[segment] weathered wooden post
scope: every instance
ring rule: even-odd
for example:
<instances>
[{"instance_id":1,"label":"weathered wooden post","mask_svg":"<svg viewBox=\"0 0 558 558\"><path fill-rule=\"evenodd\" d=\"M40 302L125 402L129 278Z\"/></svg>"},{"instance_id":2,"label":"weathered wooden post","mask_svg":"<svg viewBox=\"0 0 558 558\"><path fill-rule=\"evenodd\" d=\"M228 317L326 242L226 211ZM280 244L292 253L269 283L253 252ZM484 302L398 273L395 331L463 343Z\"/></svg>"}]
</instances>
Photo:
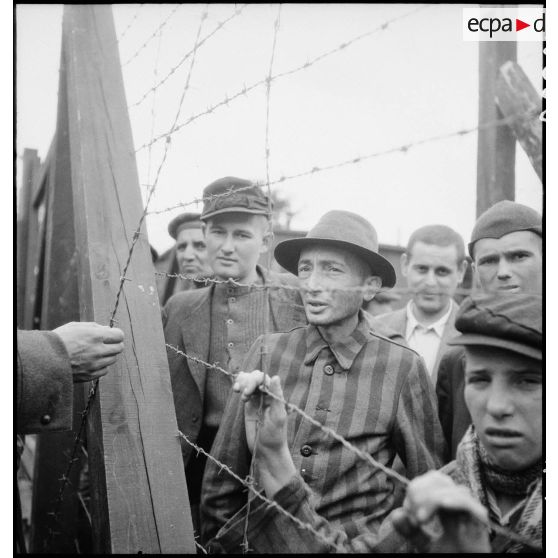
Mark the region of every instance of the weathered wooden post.
<instances>
[{"instance_id":1,"label":"weathered wooden post","mask_svg":"<svg viewBox=\"0 0 558 558\"><path fill-rule=\"evenodd\" d=\"M149 246L144 225L126 273L127 279L116 314L116 324L125 332L125 351L100 382L88 420L87 438L90 470L94 551L118 553L195 553L195 546L162 328ZM115 297L138 223L143 211L113 19L110 5L67 5L64 9L63 32L64 65L67 87L70 159L78 275L79 310L81 319L107 324L115 304Z\"/></svg>"},{"instance_id":2,"label":"weathered wooden post","mask_svg":"<svg viewBox=\"0 0 558 558\"><path fill-rule=\"evenodd\" d=\"M505 117L530 113L532 117L513 121L510 125L515 137L526 153L533 167L542 182L542 161L543 157L542 142L542 121L537 117L542 111L542 100L535 88L519 65L509 60L500 67L496 89L496 102L501 112Z\"/></svg>"},{"instance_id":3,"label":"weathered wooden post","mask_svg":"<svg viewBox=\"0 0 558 558\"><path fill-rule=\"evenodd\" d=\"M511 129L505 125L500 125L478 130L477 179L477 202L476 211L477 217L495 203L504 199L515 200L515 137ZM495 121L503 117L496 103L496 87L500 67L506 62L516 60L517 52L517 42L498 42L480 41L479 46L479 124Z\"/></svg>"}]
</instances>

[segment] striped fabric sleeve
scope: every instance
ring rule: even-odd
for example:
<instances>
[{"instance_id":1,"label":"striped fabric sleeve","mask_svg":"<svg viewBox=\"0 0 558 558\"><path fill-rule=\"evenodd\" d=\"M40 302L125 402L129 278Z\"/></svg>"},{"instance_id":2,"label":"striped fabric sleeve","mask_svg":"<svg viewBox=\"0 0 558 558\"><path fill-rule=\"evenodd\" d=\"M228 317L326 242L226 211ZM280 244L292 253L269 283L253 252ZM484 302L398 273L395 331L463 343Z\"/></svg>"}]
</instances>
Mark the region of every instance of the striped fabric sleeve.
<instances>
[{"instance_id":1,"label":"striped fabric sleeve","mask_svg":"<svg viewBox=\"0 0 558 558\"><path fill-rule=\"evenodd\" d=\"M399 397L394 430L394 441L397 452L406 466L408 477L413 478L430 470L437 469L442 466L446 448L441 426L439 421L434 390L425 367L421 360L412 353L409 357L407 377L403 383Z\"/></svg>"},{"instance_id":2,"label":"striped fabric sleeve","mask_svg":"<svg viewBox=\"0 0 558 558\"><path fill-rule=\"evenodd\" d=\"M201 502L201 514L202 540L204 544L215 536L221 527L241 509L246 502L246 490L240 483L215 463L209 460L206 464L202 485ZM242 478L246 478L249 473L251 454L247 446L244 422L244 407L239 394L231 391L222 419L219 429L211 449L211 455L229 467ZM254 342L247 355L244 364L244 370L249 371L260 368L260 359L261 337Z\"/></svg>"},{"instance_id":3,"label":"striped fabric sleeve","mask_svg":"<svg viewBox=\"0 0 558 558\"><path fill-rule=\"evenodd\" d=\"M367 531L355 537L349 537L340 527L335 527L316 513L309 503L309 490L300 476L295 474L288 484L275 494L274 500L277 504L301 521L309 525L311 529L302 528L282 512L261 501L253 504L249 516L247 533L250 550L257 553L325 553L342 551L352 553L411 552L412 548L407 542L395 529L389 515L384 521L377 535ZM209 545L209 552L229 552L237 550L243 539L246 522L243 512L239 514L223 527L216 538Z\"/></svg>"}]
</instances>

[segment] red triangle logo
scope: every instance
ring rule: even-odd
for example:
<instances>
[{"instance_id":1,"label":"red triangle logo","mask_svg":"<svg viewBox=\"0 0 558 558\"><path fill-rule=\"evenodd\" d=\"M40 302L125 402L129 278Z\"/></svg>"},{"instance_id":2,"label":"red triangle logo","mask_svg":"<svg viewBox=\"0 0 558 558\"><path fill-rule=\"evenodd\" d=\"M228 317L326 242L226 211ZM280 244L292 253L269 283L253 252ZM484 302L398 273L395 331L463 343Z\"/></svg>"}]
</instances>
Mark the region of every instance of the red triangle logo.
<instances>
[{"instance_id":1,"label":"red triangle logo","mask_svg":"<svg viewBox=\"0 0 558 558\"><path fill-rule=\"evenodd\" d=\"M526 23L525 22L521 20L516 18L516 32L526 28L530 26L530 24Z\"/></svg>"}]
</instances>

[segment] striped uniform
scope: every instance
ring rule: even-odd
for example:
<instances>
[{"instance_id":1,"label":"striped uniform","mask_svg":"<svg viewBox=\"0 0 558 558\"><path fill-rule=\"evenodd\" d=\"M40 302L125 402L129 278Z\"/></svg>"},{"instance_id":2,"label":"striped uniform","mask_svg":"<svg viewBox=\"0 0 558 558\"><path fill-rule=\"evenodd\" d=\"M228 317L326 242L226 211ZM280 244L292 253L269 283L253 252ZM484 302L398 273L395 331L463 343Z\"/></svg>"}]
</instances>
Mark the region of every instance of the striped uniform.
<instances>
[{"instance_id":1,"label":"striped uniform","mask_svg":"<svg viewBox=\"0 0 558 558\"><path fill-rule=\"evenodd\" d=\"M244 370L260 369L271 375L278 374L281 378L285 398L383 464L390 466L396 453L400 456L411 478L443 464L444 441L437 415L434 391L420 357L413 351L372 332L361 313L357 329L347 338L328 346L315 326L299 327L287 333L271 334L259 337L247 355ZM296 413L290 413L288 427L288 442L294 462L302 478L312 491L311 504L317 512L334 524L340 524L350 537L365 528L373 533L394 506L394 481L383 472L374 468ZM211 463L206 468L202 489L202 532L204 541L211 539L226 522L246 504L246 492L238 482ZM244 478L249 474L250 456L245 437L243 405L235 392L230 398L211 453Z\"/></svg>"}]
</instances>

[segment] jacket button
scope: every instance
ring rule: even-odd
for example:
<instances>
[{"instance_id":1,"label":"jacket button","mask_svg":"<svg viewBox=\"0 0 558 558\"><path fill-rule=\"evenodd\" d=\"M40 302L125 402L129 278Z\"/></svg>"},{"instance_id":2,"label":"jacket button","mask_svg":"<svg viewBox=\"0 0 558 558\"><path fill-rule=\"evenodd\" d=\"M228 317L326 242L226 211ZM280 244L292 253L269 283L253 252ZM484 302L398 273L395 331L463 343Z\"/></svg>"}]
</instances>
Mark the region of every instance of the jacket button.
<instances>
[{"instance_id":1,"label":"jacket button","mask_svg":"<svg viewBox=\"0 0 558 558\"><path fill-rule=\"evenodd\" d=\"M192 422L195 423L198 421L199 417L197 414L193 413L192 414Z\"/></svg>"},{"instance_id":2,"label":"jacket button","mask_svg":"<svg viewBox=\"0 0 558 558\"><path fill-rule=\"evenodd\" d=\"M324 366L323 370L326 375L330 375L334 374L334 367L328 364Z\"/></svg>"},{"instance_id":3,"label":"jacket button","mask_svg":"<svg viewBox=\"0 0 558 558\"><path fill-rule=\"evenodd\" d=\"M309 445L305 445L301 448L300 452L302 456L307 457L311 456L312 454L312 447Z\"/></svg>"},{"instance_id":4,"label":"jacket button","mask_svg":"<svg viewBox=\"0 0 558 558\"><path fill-rule=\"evenodd\" d=\"M46 414L42 416L40 420L41 424L46 425L48 425L51 421L52 420L50 415Z\"/></svg>"}]
</instances>

